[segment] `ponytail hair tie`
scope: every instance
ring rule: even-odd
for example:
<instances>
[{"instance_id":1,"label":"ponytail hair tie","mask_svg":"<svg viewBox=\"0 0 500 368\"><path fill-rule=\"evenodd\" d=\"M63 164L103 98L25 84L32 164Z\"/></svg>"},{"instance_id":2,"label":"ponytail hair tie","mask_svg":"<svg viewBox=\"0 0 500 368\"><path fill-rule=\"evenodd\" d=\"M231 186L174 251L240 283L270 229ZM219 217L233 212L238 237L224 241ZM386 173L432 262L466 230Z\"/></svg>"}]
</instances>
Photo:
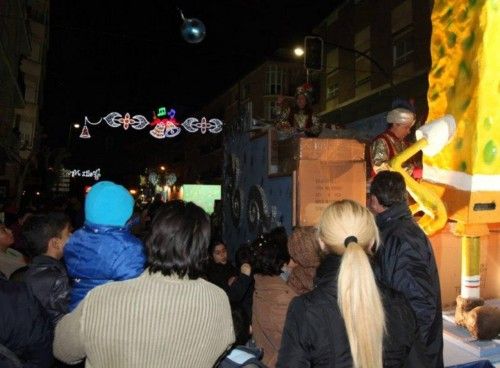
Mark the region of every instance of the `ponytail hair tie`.
<instances>
[{"instance_id":1,"label":"ponytail hair tie","mask_svg":"<svg viewBox=\"0 0 500 368\"><path fill-rule=\"evenodd\" d=\"M344 243L345 247L346 247L351 243L357 243L358 241L358 239L354 236L349 236L345 238Z\"/></svg>"}]
</instances>

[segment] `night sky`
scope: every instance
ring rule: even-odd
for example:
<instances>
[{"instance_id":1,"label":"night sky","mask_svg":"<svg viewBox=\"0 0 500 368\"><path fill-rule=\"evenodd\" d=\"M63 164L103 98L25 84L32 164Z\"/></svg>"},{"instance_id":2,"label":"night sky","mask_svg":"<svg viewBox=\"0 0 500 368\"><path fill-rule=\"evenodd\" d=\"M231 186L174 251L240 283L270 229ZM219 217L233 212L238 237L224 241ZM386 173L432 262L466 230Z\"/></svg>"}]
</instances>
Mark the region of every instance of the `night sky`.
<instances>
[{"instance_id":1,"label":"night sky","mask_svg":"<svg viewBox=\"0 0 500 368\"><path fill-rule=\"evenodd\" d=\"M59 0L51 2L49 51L41 121L48 136L48 144L52 146L65 146L68 141L68 128L75 122L82 124L85 116L94 121L111 112L142 114L150 118L151 112L160 106L177 108L179 119L188 117L204 104L217 96L279 48L300 44L307 33L330 13L338 1L282 0L251 0L235 1L227 0L169 1ZM89 168L100 167L116 174L137 170L141 167L161 162L171 149L182 149L182 134L176 138L177 144L168 140L155 141L146 131L127 131L102 124L91 128L92 140L78 139L79 131L73 131L70 140L72 156L69 164ZM179 28L182 22L176 7L182 8L185 18L198 18L204 22L208 34L201 44L189 44L182 39Z\"/></svg>"}]
</instances>

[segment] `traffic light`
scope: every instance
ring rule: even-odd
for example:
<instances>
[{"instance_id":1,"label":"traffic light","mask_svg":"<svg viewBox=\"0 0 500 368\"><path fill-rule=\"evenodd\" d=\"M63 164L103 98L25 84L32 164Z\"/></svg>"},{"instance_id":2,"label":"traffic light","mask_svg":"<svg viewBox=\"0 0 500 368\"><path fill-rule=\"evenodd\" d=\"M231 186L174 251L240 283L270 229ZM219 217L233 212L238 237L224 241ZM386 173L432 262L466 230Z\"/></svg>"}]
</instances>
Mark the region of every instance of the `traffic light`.
<instances>
[{"instance_id":1,"label":"traffic light","mask_svg":"<svg viewBox=\"0 0 500 368\"><path fill-rule=\"evenodd\" d=\"M304 48L305 52L304 63L306 69L313 70L321 70L323 66L323 39L320 37L310 36L306 36L304 40Z\"/></svg>"}]
</instances>

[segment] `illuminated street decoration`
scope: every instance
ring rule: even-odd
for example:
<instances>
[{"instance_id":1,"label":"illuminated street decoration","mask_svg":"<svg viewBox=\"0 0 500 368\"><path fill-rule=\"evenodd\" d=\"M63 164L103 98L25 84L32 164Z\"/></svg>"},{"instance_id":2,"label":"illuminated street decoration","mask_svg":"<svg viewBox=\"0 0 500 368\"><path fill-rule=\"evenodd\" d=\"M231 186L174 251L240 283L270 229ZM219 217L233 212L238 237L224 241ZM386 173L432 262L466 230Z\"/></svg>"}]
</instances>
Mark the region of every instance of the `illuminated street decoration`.
<instances>
[{"instance_id":1,"label":"illuminated street decoration","mask_svg":"<svg viewBox=\"0 0 500 368\"><path fill-rule=\"evenodd\" d=\"M154 116L154 118L150 125L155 127L149 133L155 138L159 139L168 138L172 138L178 135L182 130L179 126L179 124L175 118L176 110L172 109L166 114L166 108L162 107L163 108L159 108L157 117ZM165 116L168 115L168 118L159 119Z\"/></svg>"},{"instance_id":2,"label":"illuminated street decoration","mask_svg":"<svg viewBox=\"0 0 500 368\"><path fill-rule=\"evenodd\" d=\"M79 137L83 139L87 139L91 138L88 125L98 125L104 121L108 125L113 128L122 127L127 130L131 127L136 130L141 130L149 126L154 128L148 133L156 139L173 138L180 134L183 128L190 133L195 133L199 131L205 135L207 131L213 134L221 133L223 124L221 120L213 118L208 120L206 117L202 117L201 120L193 117L187 118L182 124L175 119L176 112L173 108L168 111L165 107L160 107L157 114L153 113L153 118L151 122L142 115L137 115L131 116L128 112L123 115L117 112L112 112L95 122L90 121L87 116L85 117L82 131Z\"/></svg>"},{"instance_id":3,"label":"illuminated street decoration","mask_svg":"<svg viewBox=\"0 0 500 368\"><path fill-rule=\"evenodd\" d=\"M222 126L223 124L221 120L217 119L213 119L207 120L204 116L200 121L195 118L189 118L184 121L182 125L188 132L193 133L197 132L199 129L202 134L205 134L207 130L211 133L217 134L222 131Z\"/></svg>"},{"instance_id":4,"label":"illuminated street decoration","mask_svg":"<svg viewBox=\"0 0 500 368\"><path fill-rule=\"evenodd\" d=\"M165 179L165 183L167 186L171 186L174 185L177 180L177 177L175 173L170 173L166 175Z\"/></svg>"},{"instance_id":5,"label":"illuminated street decoration","mask_svg":"<svg viewBox=\"0 0 500 368\"><path fill-rule=\"evenodd\" d=\"M91 138L87 125L85 124L79 137L83 139L87 139Z\"/></svg>"},{"instance_id":6,"label":"illuminated street decoration","mask_svg":"<svg viewBox=\"0 0 500 368\"><path fill-rule=\"evenodd\" d=\"M62 176L67 177L73 178L77 177L88 178L92 178L97 181L100 179L101 175L101 169L99 168L95 170L88 170L72 169L74 170L64 169L62 171Z\"/></svg>"},{"instance_id":7,"label":"illuminated street decoration","mask_svg":"<svg viewBox=\"0 0 500 368\"><path fill-rule=\"evenodd\" d=\"M107 115L98 121L93 124L86 116L84 124L97 125L101 123L103 119L109 126L114 128L122 126L126 131L130 126L137 130L141 130L151 124L143 115L135 115L131 118L129 113L126 113L124 117L120 113L112 112Z\"/></svg>"}]
</instances>

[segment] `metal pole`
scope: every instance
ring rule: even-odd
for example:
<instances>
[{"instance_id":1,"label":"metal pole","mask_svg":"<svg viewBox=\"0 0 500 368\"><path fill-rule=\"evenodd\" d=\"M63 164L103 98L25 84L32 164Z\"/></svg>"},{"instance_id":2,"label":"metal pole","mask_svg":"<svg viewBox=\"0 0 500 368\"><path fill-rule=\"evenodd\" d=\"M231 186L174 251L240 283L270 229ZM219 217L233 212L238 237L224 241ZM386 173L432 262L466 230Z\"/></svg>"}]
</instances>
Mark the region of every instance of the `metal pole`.
<instances>
[{"instance_id":1,"label":"metal pole","mask_svg":"<svg viewBox=\"0 0 500 368\"><path fill-rule=\"evenodd\" d=\"M72 124L71 124L69 129L67 143L68 150L69 150L71 143L71 134L73 126Z\"/></svg>"}]
</instances>

